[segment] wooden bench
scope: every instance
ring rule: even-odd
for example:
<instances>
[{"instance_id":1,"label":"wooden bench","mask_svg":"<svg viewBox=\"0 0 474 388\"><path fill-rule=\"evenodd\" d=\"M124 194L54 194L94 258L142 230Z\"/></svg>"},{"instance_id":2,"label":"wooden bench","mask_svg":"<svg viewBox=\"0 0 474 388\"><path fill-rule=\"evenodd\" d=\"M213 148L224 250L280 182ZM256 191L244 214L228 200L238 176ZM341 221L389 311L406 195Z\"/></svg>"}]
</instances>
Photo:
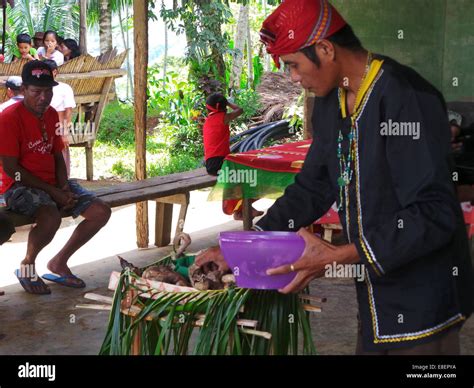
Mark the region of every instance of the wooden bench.
<instances>
[{"instance_id":1,"label":"wooden bench","mask_svg":"<svg viewBox=\"0 0 474 388\"><path fill-rule=\"evenodd\" d=\"M155 230L155 245L159 247L168 245L171 241L172 217L173 205L178 203L181 207L176 228L176 234L183 231L186 216L190 197L190 191L213 186L216 182L216 178L207 174L205 169L201 168L196 170L127 183L121 183L108 188L99 189L93 192L101 199L112 208L145 201L156 201ZM0 212L8 215L16 227L31 224L35 221L28 217L19 215L15 213L0 208Z\"/></svg>"}]
</instances>

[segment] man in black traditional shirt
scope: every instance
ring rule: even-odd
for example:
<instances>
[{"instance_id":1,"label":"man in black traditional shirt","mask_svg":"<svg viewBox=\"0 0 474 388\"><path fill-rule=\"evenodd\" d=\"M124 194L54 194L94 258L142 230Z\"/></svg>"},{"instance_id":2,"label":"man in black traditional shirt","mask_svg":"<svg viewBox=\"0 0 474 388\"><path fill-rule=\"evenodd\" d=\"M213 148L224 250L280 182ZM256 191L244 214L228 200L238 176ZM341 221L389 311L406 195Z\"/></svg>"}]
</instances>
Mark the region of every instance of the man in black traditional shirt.
<instances>
[{"instance_id":1,"label":"man in black traditional shirt","mask_svg":"<svg viewBox=\"0 0 474 388\"><path fill-rule=\"evenodd\" d=\"M413 70L383 56L369 53L362 46L350 27L326 0L286 0L264 21L261 36L278 67L280 59L288 66L292 79L317 96L313 117L314 139L302 169L295 180L255 226L257 230L285 231L296 230L306 240L306 248L301 258L292 265L269 270L269 275L297 271L294 281L280 292L300 292L312 279L324 276L327 264L364 264L365 278L363 282L356 281L360 324L357 354L459 354L459 329L472 312L474 291L472 271L462 211L456 197L450 169L450 133L444 100L440 92ZM348 244L340 246L334 246L303 230L327 212L335 200L338 206L340 218ZM225 264L218 248L212 248L196 258L198 265L214 260L223 268Z\"/></svg>"}]
</instances>

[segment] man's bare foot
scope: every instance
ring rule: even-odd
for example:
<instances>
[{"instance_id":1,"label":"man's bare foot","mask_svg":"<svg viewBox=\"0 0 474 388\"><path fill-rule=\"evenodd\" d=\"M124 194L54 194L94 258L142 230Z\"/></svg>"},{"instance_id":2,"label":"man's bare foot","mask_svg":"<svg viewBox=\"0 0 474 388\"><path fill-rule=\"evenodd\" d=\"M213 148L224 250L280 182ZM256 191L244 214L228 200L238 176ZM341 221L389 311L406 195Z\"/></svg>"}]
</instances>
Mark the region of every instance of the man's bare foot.
<instances>
[{"instance_id":1,"label":"man's bare foot","mask_svg":"<svg viewBox=\"0 0 474 388\"><path fill-rule=\"evenodd\" d=\"M62 277L68 277L67 282L67 283L74 284L78 286L82 285L83 281L79 278L75 278L69 267L64 263L62 263L55 259L53 259L48 262L47 267L49 271L54 274L60 275Z\"/></svg>"},{"instance_id":2,"label":"man's bare foot","mask_svg":"<svg viewBox=\"0 0 474 388\"><path fill-rule=\"evenodd\" d=\"M234 220L243 221L243 213L241 209L240 211L234 212L233 215ZM263 215L264 213L263 211L259 211L256 209L252 207L252 210L251 215L252 219L259 216Z\"/></svg>"}]
</instances>

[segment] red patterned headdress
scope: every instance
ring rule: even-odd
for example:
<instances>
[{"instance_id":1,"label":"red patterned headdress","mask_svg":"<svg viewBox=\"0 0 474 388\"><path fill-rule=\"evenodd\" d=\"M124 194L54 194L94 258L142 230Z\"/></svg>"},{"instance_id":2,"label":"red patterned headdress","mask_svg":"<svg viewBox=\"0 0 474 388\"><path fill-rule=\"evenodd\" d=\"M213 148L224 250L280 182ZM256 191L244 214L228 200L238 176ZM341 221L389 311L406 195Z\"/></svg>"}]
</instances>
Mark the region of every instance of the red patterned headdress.
<instances>
[{"instance_id":1,"label":"red patterned headdress","mask_svg":"<svg viewBox=\"0 0 474 388\"><path fill-rule=\"evenodd\" d=\"M263 23L260 35L262 42L266 45L267 51L271 55L277 67L280 67L279 56L294 53L304 48L312 45L318 41L329 37L338 31L347 24L334 7L326 0L285 0Z\"/></svg>"}]
</instances>

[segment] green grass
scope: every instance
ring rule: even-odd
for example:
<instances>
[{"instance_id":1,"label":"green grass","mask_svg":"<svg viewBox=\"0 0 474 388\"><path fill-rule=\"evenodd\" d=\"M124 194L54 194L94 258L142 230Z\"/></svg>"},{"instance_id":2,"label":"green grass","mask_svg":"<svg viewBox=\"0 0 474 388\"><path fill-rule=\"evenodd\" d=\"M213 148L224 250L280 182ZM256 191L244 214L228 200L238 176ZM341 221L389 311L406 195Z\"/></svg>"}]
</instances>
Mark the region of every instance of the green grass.
<instances>
[{"instance_id":1,"label":"green grass","mask_svg":"<svg viewBox=\"0 0 474 388\"><path fill-rule=\"evenodd\" d=\"M112 102L106 107L94 147L94 164L95 176L100 179L109 178L117 178L121 180L133 180L135 175L135 145L134 122L134 106L117 102ZM157 127L159 120L159 112L151 110L148 115L148 122L146 147L147 155L147 177L154 177L192 170L201 167L201 155L196 156L188 152L172 150L163 140ZM73 163L74 175L80 177L85 169L82 149L72 148Z\"/></svg>"},{"instance_id":2,"label":"green grass","mask_svg":"<svg viewBox=\"0 0 474 388\"><path fill-rule=\"evenodd\" d=\"M114 101L107 105L100 126L97 138L97 143L110 145L120 149L129 150L134 150L135 146L134 117L134 106L127 104L123 104L117 101ZM147 150L150 152L158 152L166 148L166 144L159 141L156 128L147 127ZM148 111L149 124L158 120L160 113L155 110Z\"/></svg>"},{"instance_id":3,"label":"green grass","mask_svg":"<svg viewBox=\"0 0 474 388\"><path fill-rule=\"evenodd\" d=\"M147 161L147 178L166 175L192 170L201 167L201 159L186 154L170 155L164 153L159 156ZM118 177L125 180L133 180L135 175L134 162L129 160L124 162L122 158L112 165L111 172Z\"/></svg>"}]
</instances>

